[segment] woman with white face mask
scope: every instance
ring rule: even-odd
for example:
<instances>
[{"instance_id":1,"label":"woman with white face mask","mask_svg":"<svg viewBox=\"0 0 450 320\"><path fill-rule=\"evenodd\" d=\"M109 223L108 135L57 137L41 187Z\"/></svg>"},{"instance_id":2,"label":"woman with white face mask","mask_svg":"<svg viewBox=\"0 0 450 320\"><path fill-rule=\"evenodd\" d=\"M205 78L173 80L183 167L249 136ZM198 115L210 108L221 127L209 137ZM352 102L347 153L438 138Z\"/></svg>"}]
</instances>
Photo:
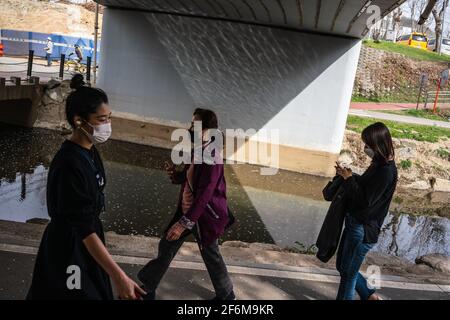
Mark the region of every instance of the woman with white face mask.
<instances>
[{"instance_id":1,"label":"woman with white face mask","mask_svg":"<svg viewBox=\"0 0 450 320\"><path fill-rule=\"evenodd\" d=\"M120 299L136 299L145 293L137 284L126 275L112 258L105 246L105 239L100 215L104 210L104 191L106 180L103 164L95 145L107 141L111 134L111 111L108 105L108 98L102 90L83 86L82 76L76 75L70 85L75 90L68 96L66 104L66 117L73 130L71 137L63 143L50 165L47 184L47 201L48 213L51 219L43 235L36 260L31 287L26 299L99 299L103 300L114 299L110 279L112 279Z\"/></svg>"},{"instance_id":2,"label":"woman with white face mask","mask_svg":"<svg viewBox=\"0 0 450 320\"><path fill-rule=\"evenodd\" d=\"M380 300L374 289L369 287L366 280L359 271L366 255L373 247L377 243L381 228L388 211L397 184L397 170L394 158L394 148L389 130L382 122L376 122L363 130L361 137L365 145L364 151L372 160L370 165L361 176L353 174L351 170L337 164L336 173L341 180L341 186L346 203L345 208L347 213L345 219L345 227L340 242L336 262L336 266L341 276L340 286L337 296L337 300L352 300L356 291L362 300Z\"/></svg>"}]
</instances>

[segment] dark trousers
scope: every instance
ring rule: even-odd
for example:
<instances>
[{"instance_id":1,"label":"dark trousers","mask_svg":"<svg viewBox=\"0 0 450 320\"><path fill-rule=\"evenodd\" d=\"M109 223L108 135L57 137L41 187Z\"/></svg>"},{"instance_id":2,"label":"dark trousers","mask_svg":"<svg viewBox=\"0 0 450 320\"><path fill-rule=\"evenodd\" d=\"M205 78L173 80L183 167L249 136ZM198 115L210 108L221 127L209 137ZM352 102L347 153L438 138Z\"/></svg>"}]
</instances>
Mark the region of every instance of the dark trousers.
<instances>
[{"instance_id":1,"label":"dark trousers","mask_svg":"<svg viewBox=\"0 0 450 320\"><path fill-rule=\"evenodd\" d=\"M139 271L138 276L139 280L143 283L149 292L154 292L157 288L161 280L168 269L172 260L176 255L178 251L191 231L186 231L178 240L172 241L166 240L166 232L160 241L158 248L158 256L154 259L150 261ZM217 298L223 299L229 295L233 290L233 286L224 261L219 250L218 240L207 246L200 244L197 230L195 226L192 231L199 245L200 251L214 288Z\"/></svg>"},{"instance_id":2,"label":"dark trousers","mask_svg":"<svg viewBox=\"0 0 450 320\"><path fill-rule=\"evenodd\" d=\"M339 288L337 296L337 300L354 300L355 289L362 300L367 300L371 295L375 293L374 289L368 287L367 281L359 271L367 253L372 249L373 244L363 243L364 231L363 225L358 223L353 217L347 215L345 222L345 226L337 254L336 265L341 277Z\"/></svg>"},{"instance_id":3,"label":"dark trousers","mask_svg":"<svg viewBox=\"0 0 450 320\"><path fill-rule=\"evenodd\" d=\"M51 66L52 63L51 54L47 53L46 52L47 66Z\"/></svg>"}]
</instances>

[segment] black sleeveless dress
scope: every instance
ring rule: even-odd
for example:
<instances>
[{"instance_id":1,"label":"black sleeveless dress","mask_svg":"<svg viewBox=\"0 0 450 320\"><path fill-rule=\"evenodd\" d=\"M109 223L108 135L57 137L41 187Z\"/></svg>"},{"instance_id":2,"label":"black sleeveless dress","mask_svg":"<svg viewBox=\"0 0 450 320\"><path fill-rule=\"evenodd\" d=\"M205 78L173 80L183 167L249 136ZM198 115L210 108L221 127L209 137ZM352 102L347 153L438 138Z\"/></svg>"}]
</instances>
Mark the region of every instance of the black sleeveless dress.
<instances>
[{"instance_id":1,"label":"black sleeveless dress","mask_svg":"<svg viewBox=\"0 0 450 320\"><path fill-rule=\"evenodd\" d=\"M99 215L104 209L104 198L103 191L106 183L103 163L95 147L90 150L84 148L73 142L66 140L54 158L49 169L47 185L47 201L48 213L51 219L44 232L36 259L31 286L26 299L86 299L103 300L113 299L112 289L109 277L101 267L88 252L82 240L94 232L105 243L103 228Z\"/></svg>"}]
</instances>

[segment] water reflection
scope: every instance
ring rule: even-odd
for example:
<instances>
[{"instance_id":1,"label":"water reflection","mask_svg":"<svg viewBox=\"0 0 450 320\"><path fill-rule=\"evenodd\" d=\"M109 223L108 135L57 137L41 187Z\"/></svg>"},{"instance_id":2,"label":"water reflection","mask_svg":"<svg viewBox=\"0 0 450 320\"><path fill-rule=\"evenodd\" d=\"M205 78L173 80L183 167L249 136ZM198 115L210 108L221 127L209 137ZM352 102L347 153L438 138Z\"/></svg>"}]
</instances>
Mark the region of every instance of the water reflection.
<instances>
[{"instance_id":1,"label":"water reflection","mask_svg":"<svg viewBox=\"0 0 450 320\"><path fill-rule=\"evenodd\" d=\"M296 241L308 246L314 243L329 204L322 200L321 191L328 179L282 171L275 176L260 176L258 167L246 165L226 165L226 173L229 203L238 220L238 224L225 235L223 240L239 240L249 242L275 243L283 247L292 247ZM175 211L179 187L171 184L163 171L164 162L171 157L168 150L110 140L99 148L104 160L108 179L106 191L107 203L103 217L105 229L114 231L120 234L140 234L150 236L159 236ZM0 125L0 219L24 222L33 218L47 218L45 199L45 190L48 167L53 156L64 139L59 133L41 129L27 129ZM441 253L450 255L449 248L450 227L449 220L444 218L426 217L389 216L385 224L376 250L392 253L412 260L419 255L430 253Z\"/></svg>"},{"instance_id":2,"label":"water reflection","mask_svg":"<svg viewBox=\"0 0 450 320\"><path fill-rule=\"evenodd\" d=\"M108 183L106 189L106 211L102 216L106 231L114 231L120 234L140 234L150 236L159 236L175 211L180 186L172 185L163 170L164 162L170 159L170 151L161 149L115 141L110 141L99 147L108 177ZM0 159L0 219L24 222L33 218L48 218L45 203L45 190L48 167L53 156L65 138L56 132L40 129L29 129L0 125L0 144L1 148ZM273 239L236 178L232 169L227 166L226 171L228 183L228 195L230 199L230 206L239 220L239 227L234 228L225 235L224 240L239 240L249 242L275 243Z\"/></svg>"},{"instance_id":3,"label":"water reflection","mask_svg":"<svg viewBox=\"0 0 450 320\"><path fill-rule=\"evenodd\" d=\"M33 173L20 173L16 175L15 179L6 179L4 178L0 180L0 219L23 222L33 218L48 218L45 198L47 174L47 170L43 165L39 165L35 168Z\"/></svg>"},{"instance_id":4,"label":"water reflection","mask_svg":"<svg viewBox=\"0 0 450 320\"><path fill-rule=\"evenodd\" d=\"M413 261L417 257L431 253L441 253L450 256L450 220L442 217L426 216L412 216L406 215L396 216L390 215L386 220L381 232L380 240L374 249L383 252L389 253L406 258Z\"/></svg>"}]
</instances>

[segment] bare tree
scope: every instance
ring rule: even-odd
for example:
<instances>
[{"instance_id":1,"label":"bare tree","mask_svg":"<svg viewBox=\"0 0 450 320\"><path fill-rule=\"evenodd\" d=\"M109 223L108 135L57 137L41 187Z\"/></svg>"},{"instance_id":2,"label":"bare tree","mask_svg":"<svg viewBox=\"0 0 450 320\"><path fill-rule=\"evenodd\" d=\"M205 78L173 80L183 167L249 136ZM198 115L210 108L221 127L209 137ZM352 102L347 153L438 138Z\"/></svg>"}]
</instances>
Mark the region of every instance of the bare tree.
<instances>
[{"instance_id":1,"label":"bare tree","mask_svg":"<svg viewBox=\"0 0 450 320\"><path fill-rule=\"evenodd\" d=\"M391 11L389 14L384 17L382 22L382 26L384 25L383 35L383 39L386 40L388 40L387 39L389 28L391 24L393 14Z\"/></svg>"},{"instance_id":2,"label":"bare tree","mask_svg":"<svg viewBox=\"0 0 450 320\"><path fill-rule=\"evenodd\" d=\"M415 21L417 2L419 1L415 0L408 0L407 3L410 13L411 32L414 32L415 30Z\"/></svg>"},{"instance_id":3,"label":"bare tree","mask_svg":"<svg viewBox=\"0 0 450 320\"><path fill-rule=\"evenodd\" d=\"M373 30L372 37L375 43L379 43L380 41L381 32L380 28L376 28Z\"/></svg>"},{"instance_id":4,"label":"bare tree","mask_svg":"<svg viewBox=\"0 0 450 320\"><path fill-rule=\"evenodd\" d=\"M421 14L424 10L428 3L428 0L409 0L405 3L408 8L410 15L410 22L411 32L415 32L419 31L422 32L425 28L423 25L419 26L418 22Z\"/></svg>"},{"instance_id":5,"label":"bare tree","mask_svg":"<svg viewBox=\"0 0 450 320\"><path fill-rule=\"evenodd\" d=\"M435 21L435 25L436 45L436 52L441 52L441 40L443 31L443 27L444 13L448 5L449 1L450 0L441 0L436 3L436 4L432 11L433 16Z\"/></svg>"},{"instance_id":6,"label":"bare tree","mask_svg":"<svg viewBox=\"0 0 450 320\"><path fill-rule=\"evenodd\" d=\"M426 30L429 28L431 19L428 19L426 23L421 25L422 26L418 26L418 20L420 16L420 15L424 10L428 2L428 0L417 0L417 5L416 7L417 17L415 17L416 29L421 32L426 34Z\"/></svg>"},{"instance_id":7,"label":"bare tree","mask_svg":"<svg viewBox=\"0 0 450 320\"><path fill-rule=\"evenodd\" d=\"M401 9L400 7L396 9L393 14L394 32L394 42L396 42L399 35L398 34L400 24L402 15L403 14Z\"/></svg>"}]
</instances>

